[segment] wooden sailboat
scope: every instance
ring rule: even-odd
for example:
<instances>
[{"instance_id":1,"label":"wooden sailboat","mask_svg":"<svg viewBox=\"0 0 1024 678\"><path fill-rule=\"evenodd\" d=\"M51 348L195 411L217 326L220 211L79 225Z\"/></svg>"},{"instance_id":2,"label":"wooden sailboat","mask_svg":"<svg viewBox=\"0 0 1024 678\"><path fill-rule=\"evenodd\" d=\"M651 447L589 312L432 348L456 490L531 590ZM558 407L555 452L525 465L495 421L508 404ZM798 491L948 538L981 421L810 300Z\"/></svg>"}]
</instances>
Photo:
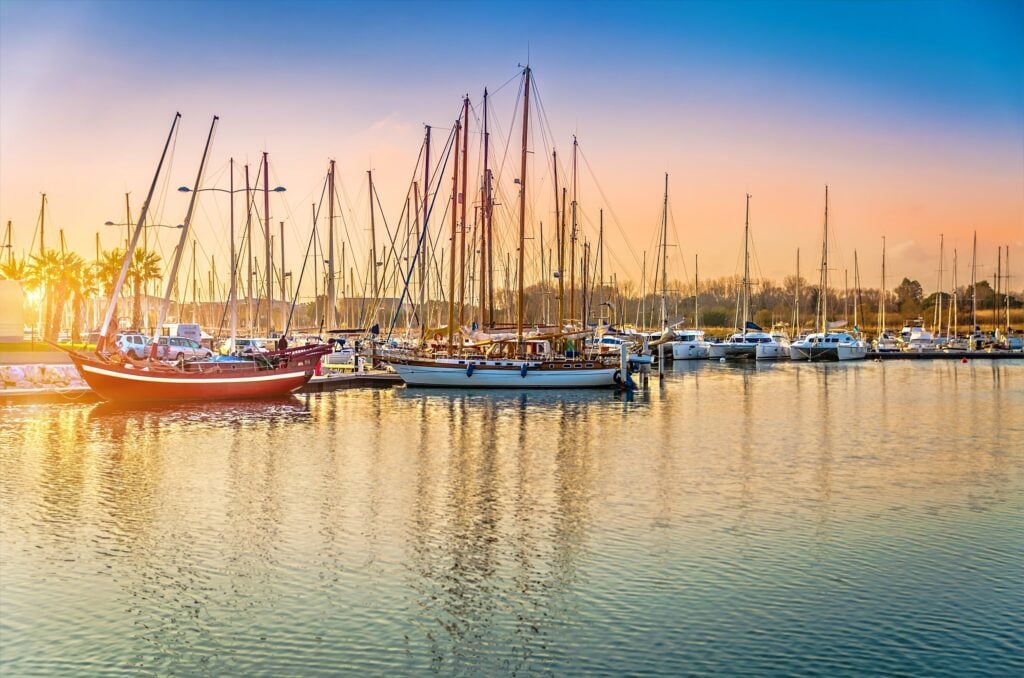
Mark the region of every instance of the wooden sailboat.
<instances>
[{"instance_id":1,"label":"wooden sailboat","mask_svg":"<svg viewBox=\"0 0 1024 678\"><path fill-rule=\"evenodd\" d=\"M452 222L448 296L449 302L449 318L446 354L428 355L393 353L383 358L409 386L423 386L469 388L572 388L613 386L622 379L617 366L597 358L559 357L552 354L550 337L531 337L524 333L524 300L526 197L527 152L531 71L528 65L524 70L524 85L521 153L517 275L518 293L516 332L514 336L490 343L491 352L485 353L477 346L469 353L461 341L456 345L454 331L457 318L453 304L456 298L454 262L457 230L455 213L458 197L458 136L460 129L456 128L456 167L452 182ZM456 124L468 124L468 119Z\"/></svg>"},{"instance_id":2,"label":"wooden sailboat","mask_svg":"<svg viewBox=\"0 0 1024 678\"><path fill-rule=\"evenodd\" d=\"M279 397L298 389L310 379L321 356L330 350L324 345L303 346L261 355L257 361L203 361L168 364L157 360L153 354L143 362L121 357L113 347L113 330L111 324L117 300L126 277L134 249L145 226L146 217L169 146L180 117L180 112L175 117L149 191L124 259L118 279L113 289L95 354L67 351L80 375L99 396L107 400L133 402L240 399ZM164 319L182 246L188 235L190 220L197 190L193 194L170 276L158 328ZM217 118L214 116L195 185L198 190Z\"/></svg>"}]
</instances>

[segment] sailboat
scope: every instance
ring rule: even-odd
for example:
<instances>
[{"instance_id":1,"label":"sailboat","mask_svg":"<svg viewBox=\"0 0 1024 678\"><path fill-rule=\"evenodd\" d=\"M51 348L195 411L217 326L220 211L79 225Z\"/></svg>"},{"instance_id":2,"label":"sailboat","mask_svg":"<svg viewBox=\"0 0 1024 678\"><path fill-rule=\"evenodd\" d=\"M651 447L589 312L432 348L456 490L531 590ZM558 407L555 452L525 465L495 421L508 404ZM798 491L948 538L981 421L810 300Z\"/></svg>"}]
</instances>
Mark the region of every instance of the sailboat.
<instances>
[{"instance_id":1,"label":"sailboat","mask_svg":"<svg viewBox=\"0 0 1024 678\"><path fill-rule=\"evenodd\" d=\"M756 359L758 345L774 343L774 338L751 320L750 315L750 291L749 250L749 203L751 195L747 194L744 239L744 272L741 291L741 303L743 323L742 331L733 334L725 342L713 343L709 345L709 356L714 359Z\"/></svg>"},{"instance_id":2,"label":"sailboat","mask_svg":"<svg viewBox=\"0 0 1024 678\"><path fill-rule=\"evenodd\" d=\"M252 360L224 362L202 361L168 364L155 359L155 339L148 359L139 361L121 357L113 346L111 325L118 298L126 277L133 253L146 222L146 217L170 143L181 115L177 113L175 117L148 194L123 261L119 276L112 290L95 353L91 354L72 350L67 351L79 374L101 398L114 401L137 402L268 398L286 395L303 386L312 376L321 356L330 349L323 345L302 346L260 355ZM184 242L187 238L192 213L198 191L194 191L190 203L169 277L157 328L161 327L165 317ZM199 187L217 119L215 115L206 143L195 186Z\"/></svg>"},{"instance_id":3,"label":"sailboat","mask_svg":"<svg viewBox=\"0 0 1024 678\"><path fill-rule=\"evenodd\" d=\"M531 68L526 66L523 73L524 81L521 160L519 207L518 262L518 299L516 334L512 337L476 346L473 354L467 354L464 340L454 344L454 329L456 322L452 301L455 297L454 249L457 230L454 213L459 194L458 186L459 122L456 123L455 152L456 161L453 175L452 208L453 212L449 280L449 316L448 349L446 354L428 355L390 353L384 359L399 375L406 385L465 388L564 388L609 387L621 382L622 376L617 365L602 358L558 357L551 352L551 340L563 338L561 334L529 337L524 334L524 248L527 198L527 167ZM560 331L564 318L559 318Z\"/></svg>"},{"instance_id":4,"label":"sailboat","mask_svg":"<svg viewBox=\"0 0 1024 678\"><path fill-rule=\"evenodd\" d=\"M790 355L793 360L818 361L840 361L862 359L866 358L867 347L865 342L844 331L831 331L827 319L828 265L828 189L826 185L825 200L824 232L822 254L822 264L820 276L820 331L792 343L790 347Z\"/></svg>"},{"instance_id":5,"label":"sailboat","mask_svg":"<svg viewBox=\"0 0 1024 678\"><path fill-rule=\"evenodd\" d=\"M709 355L710 342L705 340L705 332L699 328L699 280L697 270L697 259L695 254L695 262L694 313L694 328L676 329L676 336L672 346L673 360L682 360L706 359Z\"/></svg>"}]
</instances>

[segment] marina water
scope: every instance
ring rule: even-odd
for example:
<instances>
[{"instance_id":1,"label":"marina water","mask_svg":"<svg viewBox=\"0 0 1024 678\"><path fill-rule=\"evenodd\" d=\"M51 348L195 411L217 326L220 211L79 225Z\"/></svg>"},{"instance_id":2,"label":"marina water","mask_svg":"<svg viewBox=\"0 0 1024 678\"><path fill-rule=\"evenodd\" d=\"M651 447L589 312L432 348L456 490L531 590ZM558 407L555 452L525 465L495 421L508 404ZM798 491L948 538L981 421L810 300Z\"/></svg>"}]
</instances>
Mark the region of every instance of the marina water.
<instances>
[{"instance_id":1,"label":"marina water","mask_svg":"<svg viewBox=\"0 0 1024 678\"><path fill-rule=\"evenodd\" d=\"M68 403L0 408L0 673L7 675L195 675L622 674L1020 675L1024 666L1024 362L976 360L841 364L677 364L663 381L630 397L609 391L471 393L418 389L354 390L266 402L140 407Z\"/></svg>"}]
</instances>

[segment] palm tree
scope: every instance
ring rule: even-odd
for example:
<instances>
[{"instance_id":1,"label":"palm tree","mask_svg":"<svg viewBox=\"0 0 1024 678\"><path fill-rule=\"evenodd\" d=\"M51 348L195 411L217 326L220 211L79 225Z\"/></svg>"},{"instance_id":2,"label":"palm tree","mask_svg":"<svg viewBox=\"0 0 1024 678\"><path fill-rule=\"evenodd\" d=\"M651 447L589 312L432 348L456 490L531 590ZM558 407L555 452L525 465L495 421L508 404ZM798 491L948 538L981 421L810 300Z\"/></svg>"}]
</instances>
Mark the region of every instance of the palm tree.
<instances>
[{"instance_id":1,"label":"palm tree","mask_svg":"<svg viewBox=\"0 0 1024 678\"><path fill-rule=\"evenodd\" d=\"M20 282L26 278L28 266L24 258L17 259L9 258L0 263L0 279L12 280Z\"/></svg>"},{"instance_id":2,"label":"palm tree","mask_svg":"<svg viewBox=\"0 0 1024 678\"><path fill-rule=\"evenodd\" d=\"M98 290L98 282L94 267L83 264L77 267L74 277L71 280L72 325L71 332L71 338L73 342L79 342L81 335L81 328L86 316L86 306L88 300L96 297Z\"/></svg>"},{"instance_id":3,"label":"palm tree","mask_svg":"<svg viewBox=\"0 0 1024 678\"><path fill-rule=\"evenodd\" d=\"M53 249L45 249L38 255L31 255L23 281L28 290L39 292L42 307L38 309L38 319L42 327L43 339L50 339L50 322L53 297L54 282L59 274L60 264L60 253Z\"/></svg>"},{"instance_id":4,"label":"palm tree","mask_svg":"<svg viewBox=\"0 0 1024 678\"><path fill-rule=\"evenodd\" d=\"M134 252L132 264L129 270L133 293L132 326L139 329L142 325L142 306L141 301L144 288L153 280L162 279L161 260L160 256L153 252L138 249Z\"/></svg>"}]
</instances>

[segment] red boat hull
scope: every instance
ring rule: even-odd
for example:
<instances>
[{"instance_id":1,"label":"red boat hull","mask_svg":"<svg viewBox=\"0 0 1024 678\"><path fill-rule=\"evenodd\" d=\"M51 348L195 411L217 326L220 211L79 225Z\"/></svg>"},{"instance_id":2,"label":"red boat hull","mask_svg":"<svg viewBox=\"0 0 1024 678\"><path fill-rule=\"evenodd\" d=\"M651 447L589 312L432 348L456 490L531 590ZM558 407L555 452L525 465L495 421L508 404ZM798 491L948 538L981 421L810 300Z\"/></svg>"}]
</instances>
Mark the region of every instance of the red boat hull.
<instances>
[{"instance_id":1,"label":"red boat hull","mask_svg":"<svg viewBox=\"0 0 1024 678\"><path fill-rule=\"evenodd\" d=\"M287 366L270 369L258 369L252 368L220 369L215 366L203 371L185 371L169 369L152 369L93 359L80 355L71 355L72 359L83 379L102 399L125 402L145 402L199 400L225 400L282 397L302 387L312 376L319 356L293 362Z\"/></svg>"}]
</instances>

